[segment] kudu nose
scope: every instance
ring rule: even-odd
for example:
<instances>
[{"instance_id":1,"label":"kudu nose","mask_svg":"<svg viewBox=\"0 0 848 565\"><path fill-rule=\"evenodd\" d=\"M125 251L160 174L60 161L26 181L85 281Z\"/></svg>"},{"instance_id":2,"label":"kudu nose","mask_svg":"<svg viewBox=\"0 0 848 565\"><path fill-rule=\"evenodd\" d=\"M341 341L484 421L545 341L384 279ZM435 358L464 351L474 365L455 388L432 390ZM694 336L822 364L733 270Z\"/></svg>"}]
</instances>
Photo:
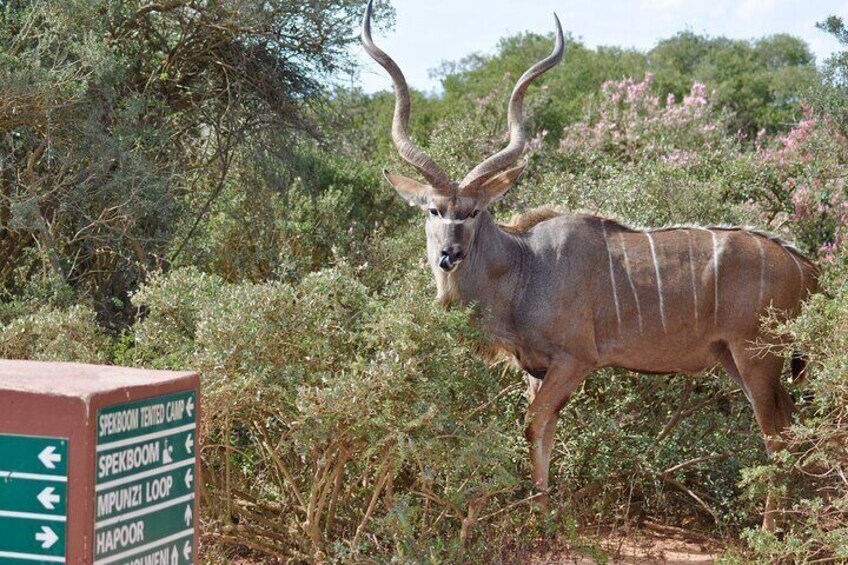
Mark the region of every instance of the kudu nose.
<instances>
[{"instance_id":1,"label":"kudu nose","mask_svg":"<svg viewBox=\"0 0 848 565\"><path fill-rule=\"evenodd\" d=\"M439 267L445 271L450 271L463 260L463 255L459 246L450 246L450 247L441 251L439 262Z\"/></svg>"}]
</instances>

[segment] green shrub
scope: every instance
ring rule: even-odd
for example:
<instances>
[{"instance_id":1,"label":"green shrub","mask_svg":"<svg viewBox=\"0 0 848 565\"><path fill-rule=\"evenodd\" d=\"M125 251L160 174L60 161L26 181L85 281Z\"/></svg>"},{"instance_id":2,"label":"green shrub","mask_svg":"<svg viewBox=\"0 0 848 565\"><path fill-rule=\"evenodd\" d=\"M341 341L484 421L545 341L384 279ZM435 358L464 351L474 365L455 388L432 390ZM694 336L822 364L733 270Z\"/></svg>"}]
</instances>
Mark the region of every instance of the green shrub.
<instances>
[{"instance_id":1,"label":"green shrub","mask_svg":"<svg viewBox=\"0 0 848 565\"><path fill-rule=\"evenodd\" d=\"M789 450L779 459L780 475L791 481L783 493L782 505L787 514L780 536L751 530L745 533L757 560L764 563L779 561L801 563L824 562L845 562L848 558L848 493L845 478L848 474L848 452L845 448L845 438L848 433L848 368L848 261L845 255L840 255L828 264L823 279L824 292L814 297L798 318L777 326L776 331L787 333L793 340L793 346L804 352L810 364L799 415L791 429ZM749 477L750 488L759 491L775 472L773 467L771 475Z\"/></svg>"},{"instance_id":2,"label":"green shrub","mask_svg":"<svg viewBox=\"0 0 848 565\"><path fill-rule=\"evenodd\" d=\"M103 329L97 322L95 312L91 307L77 304L64 308L44 306L31 313L17 317L6 325L0 323L0 358L101 363L109 361L110 341Z\"/></svg>"},{"instance_id":3,"label":"green shrub","mask_svg":"<svg viewBox=\"0 0 848 565\"><path fill-rule=\"evenodd\" d=\"M132 299L146 314L133 330L135 346L126 350L139 364L197 368L203 376L206 442L203 453L208 529L222 541L261 549L269 554L298 559L351 558L355 555L399 555L416 562L429 557L435 549L444 557L483 548L474 524L513 498L525 473L520 428L513 419L498 417L497 391L510 386L501 372L492 372L471 350L479 340L462 311L446 312L433 305L426 273L416 271L400 279L381 296L372 296L345 264L307 276L295 286L274 282L230 284L192 269L178 270L150 281Z\"/></svg>"}]
</instances>

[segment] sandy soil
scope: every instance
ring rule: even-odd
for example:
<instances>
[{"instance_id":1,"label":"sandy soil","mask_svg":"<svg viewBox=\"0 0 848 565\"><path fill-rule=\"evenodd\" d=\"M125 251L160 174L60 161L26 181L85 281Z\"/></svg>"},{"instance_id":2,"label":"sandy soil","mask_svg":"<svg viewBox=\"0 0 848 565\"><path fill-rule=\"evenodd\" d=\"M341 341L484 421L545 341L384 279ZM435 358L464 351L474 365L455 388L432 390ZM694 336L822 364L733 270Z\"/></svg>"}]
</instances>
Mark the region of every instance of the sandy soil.
<instances>
[{"instance_id":1,"label":"sandy soil","mask_svg":"<svg viewBox=\"0 0 848 565\"><path fill-rule=\"evenodd\" d=\"M641 530L624 535L610 534L584 538L590 546L593 538L598 548L608 556L610 564L625 565L659 564L674 565L705 565L714 563L721 550L721 544L715 540L696 534L659 527L655 530ZM598 562L583 552L577 552L567 549L549 549L538 553L522 556L521 562L530 565L551 565L558 564L592 565Z\"/></svg>"},{"instance_id":2,"label":"sandy soil","mask_svg":"<svg viewBox=\"0 0 848 565\"><path fill-rule=\"evenodd\" d=\"M609 533L581 533L581 539L585 547L595 547L606 555L610 565L704 565L713 564L723 547L720 542L699 534L667 526L649 525L648 528L623 534L619 532ZM598 561L589 556L591 551L576 551L572 548L561 546L555 543L535 551L504 555L500 562L509 565L595 565ZM232 565L265 565L282 562L254 557L231 558L228 562Z\"/></svg>"}]
</instances>

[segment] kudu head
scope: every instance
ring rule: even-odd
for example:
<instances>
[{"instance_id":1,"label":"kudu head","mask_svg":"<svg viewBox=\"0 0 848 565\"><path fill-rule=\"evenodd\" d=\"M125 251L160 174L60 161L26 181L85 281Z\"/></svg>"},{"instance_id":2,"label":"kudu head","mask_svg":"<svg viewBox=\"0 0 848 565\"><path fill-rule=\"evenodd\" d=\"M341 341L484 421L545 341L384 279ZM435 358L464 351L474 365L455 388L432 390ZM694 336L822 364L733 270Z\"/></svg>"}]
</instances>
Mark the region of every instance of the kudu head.
<instances>
[{"instance_id":1,"label":"kudu head","mask_svg":"<svg viewBox=\"0 0 848 565\"><path fill-rule=\"evenodd\" d=\"M430 156L414 144L408 134L410 110L410 95L404 76L395 62L372 41L370 25L373 0L368 1L362 23L361 40L366 50L389 74L393 82L396 99L392 127L392 137L400 156L423 176L426 182L422 182L403 176L384 172L388 181L409 204L420 207L426 214L428 258L432 266L446 272L455 270L467 256L472 247L477 229L477 220L489 204L501 198L523 172L526 161L514 166L524 150L525 142L523 102L526 89L534 79L557 64L562 58L564 43L560 22L555 14L556 34L555 47L549 56L535 64L520 77L512 92L508 109L509 142L506 147L477 165L460 181L451 181Z\"/></svg>"}]
</instances>

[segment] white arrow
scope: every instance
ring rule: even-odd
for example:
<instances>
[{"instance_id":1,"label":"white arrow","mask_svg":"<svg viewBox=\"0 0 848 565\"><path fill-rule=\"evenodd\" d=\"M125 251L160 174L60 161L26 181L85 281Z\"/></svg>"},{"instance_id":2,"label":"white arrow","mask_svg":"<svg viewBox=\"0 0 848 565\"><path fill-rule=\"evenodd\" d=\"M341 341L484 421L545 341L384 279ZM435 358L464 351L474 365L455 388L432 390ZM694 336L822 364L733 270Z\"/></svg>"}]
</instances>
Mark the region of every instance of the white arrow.
<instances>
[{"instance_id":1,"label":"white arrow","mask_svg":"<svg viewBox=\"0 0 848 565\"><path fill-rule=\"evenodd\" d=\"M194 444L194 441L191 433L190 432L187 436L185 443L186 452L191 454L191 450Z\"/></svg>"},{"instance_id":2,"label":"white arrow","mask_svg":"<svg viewBox=\"0 0 848 565\"><path fill-rule=\"evenodd\" d=\"M191 541L186 541L183 550L183 555L186 560L191 560L192 545Z\"/></svg>"},{"instance_id":3,"label":"white arrow","mask_svg":"<svg viewBox=\"0 0 848 565\"><path fill-rule=\"evenodd\" d=\"M35 533L35 538L37 542L42 542L41 547L44 549L48 549L54 545L59 538L54 531L50 528L46 526L41 526L42 532Z\"/></svg>"},{"instance_id":4,"label":"white arrow","mask_svg":"<svg viewBox=\"0 0 848 565\"><path fill-rule=\"evenodd\" d=\"M37 496L37 498L42 505L47 509L52 510L55 508L55 504L60 503L60 497L55 491L54 487L45 487Z\"/></svg>"},{"instance_id":5,"label":"white arrow","mask_svg":"<svg viewBox=\"0 0 848 565\"><path fill-rule=\"evenodd\" d=\"M192 510L191 505L187 505L186 508L184 515L184 519L187 527L191 525L192 517Z\"/></svg>"},{"instance_id":6,"label":"white arrow","mask_svg":"<svg viewBox=\"0 0 848 565\"><path fill-rule=\"evenodd\" d=\"M186 407L186 411L189 417L193 417L194 405L193 397L190 396L187 402Z\"/></svg>"},{"instance_id":7,"label":"white arrow","mask_svg":"<svg viewBox=\"0 0 848 565\"><path fill-rule=\"evenodd\" d=\"M176 545L175 544L172 548L171 559L171 565L178 565L179 561L179 551Z\"/></svg>"},{"instance_id":8,"label":"white arrow","mask_svg":"<svg viewBox=\"0 0 848 565\"><path fill-rule=\"evenodd\" d=\"M192 469L193 468L189 467L186 472L186 474L184 480L187 489L190 489L194 478L192 473Z\"/></svg>"},{"instance_id":9,"label":"white arrow","mask_svg":"<svg viewBox=\"0 0 848 565\"><path fill-rule=\"evenodd\" d=\"M55 463L60 463L62 459L61 454L55 453L56 447L54 446L47 446L39 453L38 457L44 466L49 469L55 469Z\"/></svg>"}]
</instances>

